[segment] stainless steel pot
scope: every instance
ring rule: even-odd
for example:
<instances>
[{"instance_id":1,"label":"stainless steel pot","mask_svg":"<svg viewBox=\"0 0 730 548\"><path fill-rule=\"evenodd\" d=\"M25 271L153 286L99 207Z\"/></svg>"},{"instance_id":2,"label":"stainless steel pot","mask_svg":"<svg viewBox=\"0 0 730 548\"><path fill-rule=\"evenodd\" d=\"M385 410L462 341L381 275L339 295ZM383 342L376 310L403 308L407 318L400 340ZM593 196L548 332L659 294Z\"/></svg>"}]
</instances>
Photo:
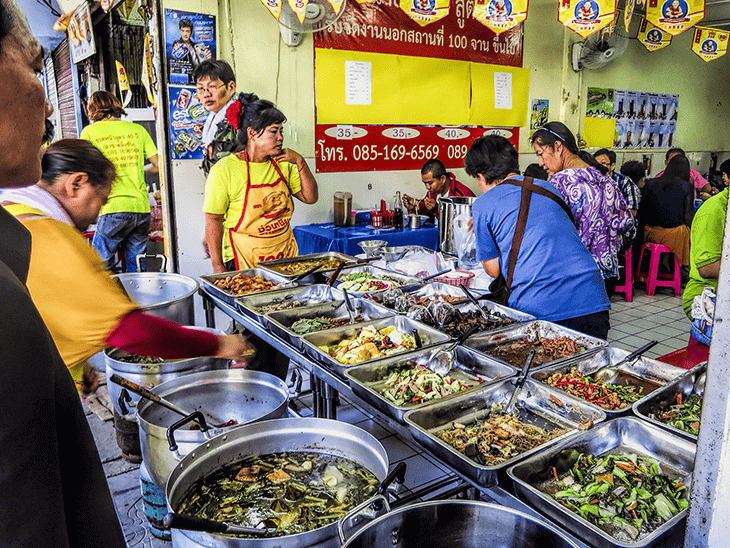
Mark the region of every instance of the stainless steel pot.
<instances>
[{"instance_id":1,"label":"stainless steel pot","mask_svg":"<svg viewBox=\"0 0 730 548\"><path fill-rule=\"evenodd\" d=\"M113 276L120 281L125 291L132 300L141 306L144 311L152 315L170 320L183 325L191 325L195 324L193 298L199 287L198 282L190 277L174 273L159 272L155 273L137 272L133 273L124 273Z\"/></svg>"},{"instance_id":2,"label":"stainless steel pot","mask_svg":"<svg viewBox=\"0 0 730 548\"><path fill-rule=\"evenodd\" d=\"M454 219L462 213L467 213L471 215L472 204L477 199L474 197L447 197L439 199L439 218L438 222L439 232L439 243L438 250L444 253L456 255L455 243L453 237Z\"/></svg>"},{"instance_id":3,"label":"stainless steel pot","mask_svg":"<svg viewBox=\"0 0 730 548\"><path fill-rule=\"evenodd\" d=\"M302 419L280 419L258 422L233 429L216 437L192 451L175 468L170 475L166 486L167 504L170 511L176 510L185 494L197 480L207 476L224 466L251 456L286 451L310 451L331 454L349 459L367 468L381 481L386 477L388 470L388 457L385 450L375 437L363 430L350 424L324 419L306 418ZM210 533L172 529L172 543L174 548L204 547L209 548L305 548L315 546L322 548L339 548L340 544L337 533L337 521L325 526L308 532L275 538L233 538Z\"/></svg>"},{"instance_id":4,"label":"stainless steel pot","mask_svg":"<svg viewBox=\"0 0 730 548\"><path fill-rule=\"evenodd\" d=\"M287 386L283 381L268 373L238 369L207 371L183 376L161 384L153 389L154 393L190 412L201 411L206 418L208 426L212 427L210 415L228 420L234 419L237 424L221 429L212 429L205 433L198 429L193 430L187 426L171 431L171 439L177 444L177 454L170 450L167 435L170 427L183 417L149 400L142 400L137 407L137 420L139 425L141 453L151 479L159 489L164 489L168 476L180 459L201 444L224 431L258 421L286 417L289 395Z\"/></svg>"},{"instance_id":5,"label":"stainless steel pot","mask_svg":"<svg viewBox=\"0 0 730 548\"><path fill-rule=\"evenodd\" d=\"M492 548L530 548L534 547L567 548L577 548L576 544L569 540L566 535L553 526L510 508L484 502L457 500L442 500L409 505L381 516L362 528L345 543L343 548L395 547L400 548L470 548L480 546Z\"/></svg>"},{"instance_id":6,"label":"stainless steel pot","mask_svg":"<svg viewBox=\"0 0 730 548\"><path fill-rule=\"evenodd\" d=\"M104 351L105 366L107 379L114 373L130 381L150 389L162 383L187 374L203 371L223 369L227 369L230 360L211 357L200 357L174 361L166 361L155 364L146 364L126 362L116 359L122 351L110 348ZM114 405L116 411L120 416L125 414L120 407L118 401L121 391L121 387L115 383L109 382L107 388ZM190 328L211 332L217 335L225 335L222 331L216 329L199 327ZM130 402L135 402L139 400L139 396L132 394Z\"/></svg>"}]
</instances>

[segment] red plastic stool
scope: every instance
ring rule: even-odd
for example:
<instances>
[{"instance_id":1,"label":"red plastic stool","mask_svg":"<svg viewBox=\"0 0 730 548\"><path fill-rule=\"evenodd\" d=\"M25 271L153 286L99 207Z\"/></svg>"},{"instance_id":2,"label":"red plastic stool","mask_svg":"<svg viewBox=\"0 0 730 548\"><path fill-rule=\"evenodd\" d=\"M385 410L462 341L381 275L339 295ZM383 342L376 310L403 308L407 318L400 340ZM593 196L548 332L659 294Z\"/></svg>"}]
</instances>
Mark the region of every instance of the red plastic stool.
<instances>
[{"instance_id":1,"label":"red plastic stool","mask_svg":"<svg viewBox=\"0 0 730 548\"><path fill-rule=\"evenodd\" d=\"M636 278L640 281L646 283L646 295L653 296L657 287L674 287L675 297L679 297L681 293L681 272L679 263L676 257L667 246L652 242L645 242L642 247L638 265L640 269L645 252L650 252L650 263L648 273L638 273ZM672 255L674 259L674 274L667 275L658 273L661 253L668 253Z\"/></svg>"},{"instance_id":2,"label":"red plastic stool","mask_svg":"<svg viewBox=\"0 0 730 548\"><path fill-rule=\"evenodd\" d=\"M626 302L632 302L633 298L633 279L632 256L632 251L630 247L623 255L625 261L624 272L624 284L615 287L615 292L624 292Z\"/></svg>"}]
</instances>

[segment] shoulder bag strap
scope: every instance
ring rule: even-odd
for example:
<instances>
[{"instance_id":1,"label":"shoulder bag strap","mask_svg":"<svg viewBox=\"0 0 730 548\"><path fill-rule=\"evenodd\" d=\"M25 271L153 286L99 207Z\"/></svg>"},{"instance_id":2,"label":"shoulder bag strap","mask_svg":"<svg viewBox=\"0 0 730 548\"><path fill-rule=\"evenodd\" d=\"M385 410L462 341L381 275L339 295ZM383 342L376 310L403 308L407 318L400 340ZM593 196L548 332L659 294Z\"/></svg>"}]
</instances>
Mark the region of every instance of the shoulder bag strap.
<instances>
[{"instance_id":1,"label":"shoulder bag strap","mask_svg":"<svg viewBox=\"0 0 730 548\"><path fill-rule=\"evenodd\" d=\"M527 186L517 185L522 186L520 208L510 251L508 262L508 269L506 279L507 288L511 291L512 279L519 251L524 234L529 210L532 191Z\"/></svg>"},{"instance_id":2,"label":"shoulder bag strap","mask_svg":"<svg viewBox=\"0 0 730 548\"><path fill-rule=\"evenodd\" d=\"M538 185L534 184L532 177L525 177L523 182L515 179L506 179L500 184L510 184L527 188L534 192L551 199L557 203L566 213L575 227L576 223L574 217L569 207L562 198Z\"/></svg>"}]
</instances>

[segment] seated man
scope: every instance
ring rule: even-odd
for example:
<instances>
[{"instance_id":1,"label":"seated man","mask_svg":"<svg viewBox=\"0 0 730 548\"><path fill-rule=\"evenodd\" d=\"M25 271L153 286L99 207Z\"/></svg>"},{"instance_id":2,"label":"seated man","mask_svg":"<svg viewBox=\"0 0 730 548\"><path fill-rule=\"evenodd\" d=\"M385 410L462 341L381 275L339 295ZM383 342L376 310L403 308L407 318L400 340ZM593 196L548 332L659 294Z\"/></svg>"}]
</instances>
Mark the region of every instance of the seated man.
<instances>
[{"instance_id":1,"label":"seated man","mask_svg":"<svg viewBox=\"0 0 730 548\"><path fill-rule=\"evenodd\" d=\"M717 288L726 215L728 203L728 189L726 189L705 201L695 214L691 227L690 238L690 270L689 279L682 296L684 312L691 321L691 308L694 297L701 294L704 287ZM725 182L730 181L730 160L726 160L720 166Z\"/></svg>"},{"instance_id":2,"label":"seated man","mask_svg":"<svg viewBox=\"0 0 730 548\"><path fill-rule=\"evenodd\" d=\"M705 199L711 195L716 193L711 184L697 171L693 169L690 169L690 182L695 188L695 197ZM687 156L684 150L680 148L670 148L665 155L665 167L669 163L672 158L677 155ZM656 178L660 177L664 173L664 169L661 172L657 173ZM703 198L702 194L706 195Z\"/></svg>"},{"instance_id":3,"label":"seated man","mask_svg":"<svg viewBox=\"0 0 730 548\"><path fill-rule=\"evenodd\" d=\"M426 161L421 170L422 180L427 189L427 193L423 200L417 200L405 194L403 198L404 205L409 212L427 215L431 218L438 218L438 197L475 197L474 193L466 186L457 181L453 173L447 172L443 163L436 159Z\"/></svg>"},{"instance_id":4,"label":"seated man","mask_svg":"<svg viewBox=\"0 0 730 548\"><path fill-rule=\"evenodd\" d=\"M625 162L621 167L620 173L631 179L640 189L644 187L646 176L646 168L642 162L635 160Z\"/></svg>"},{"instance_id":5,"label":"seated man","mask_svg":"<svg viewBox=\"0 0 730 548\"><path fill-rule=\"evenodd\" d=\"M639 188L635 181L623 174L615 172L616 162L616 155L614 151L604 148L594 152L594 157L597 161L608 169L608 175L616 181L620 190L626 201L631 214L636 217L641 196Z\"/></svg>"}]
</instances>

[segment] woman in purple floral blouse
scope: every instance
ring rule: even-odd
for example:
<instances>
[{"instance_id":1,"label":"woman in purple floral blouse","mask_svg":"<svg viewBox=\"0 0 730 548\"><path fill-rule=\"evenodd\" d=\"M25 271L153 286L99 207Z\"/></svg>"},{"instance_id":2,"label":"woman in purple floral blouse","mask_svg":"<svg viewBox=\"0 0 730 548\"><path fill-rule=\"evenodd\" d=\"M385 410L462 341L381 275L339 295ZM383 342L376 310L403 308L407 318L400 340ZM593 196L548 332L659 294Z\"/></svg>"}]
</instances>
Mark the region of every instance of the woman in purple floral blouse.
<instances>
[{"instance_id":1,"label":"woman in purple floral blouse","mask_svg":"<svg viewBox=\"0 0 730 548\"><path fill-rule=\"evenodd\" d=\"M574 135L566 126L559 122L549 122L533 134L532 143L540 164L550 175L549 182L558 189L569 206L577 223L579 235L593 256L603 275L609 295L613 293L619 274L618 254L622 243L622 234L627 234L632 240L635 232L634 220L616 182L604 173L605 168L596 162L590 154L579 152Z\"/></svg>"}]
</instances>

